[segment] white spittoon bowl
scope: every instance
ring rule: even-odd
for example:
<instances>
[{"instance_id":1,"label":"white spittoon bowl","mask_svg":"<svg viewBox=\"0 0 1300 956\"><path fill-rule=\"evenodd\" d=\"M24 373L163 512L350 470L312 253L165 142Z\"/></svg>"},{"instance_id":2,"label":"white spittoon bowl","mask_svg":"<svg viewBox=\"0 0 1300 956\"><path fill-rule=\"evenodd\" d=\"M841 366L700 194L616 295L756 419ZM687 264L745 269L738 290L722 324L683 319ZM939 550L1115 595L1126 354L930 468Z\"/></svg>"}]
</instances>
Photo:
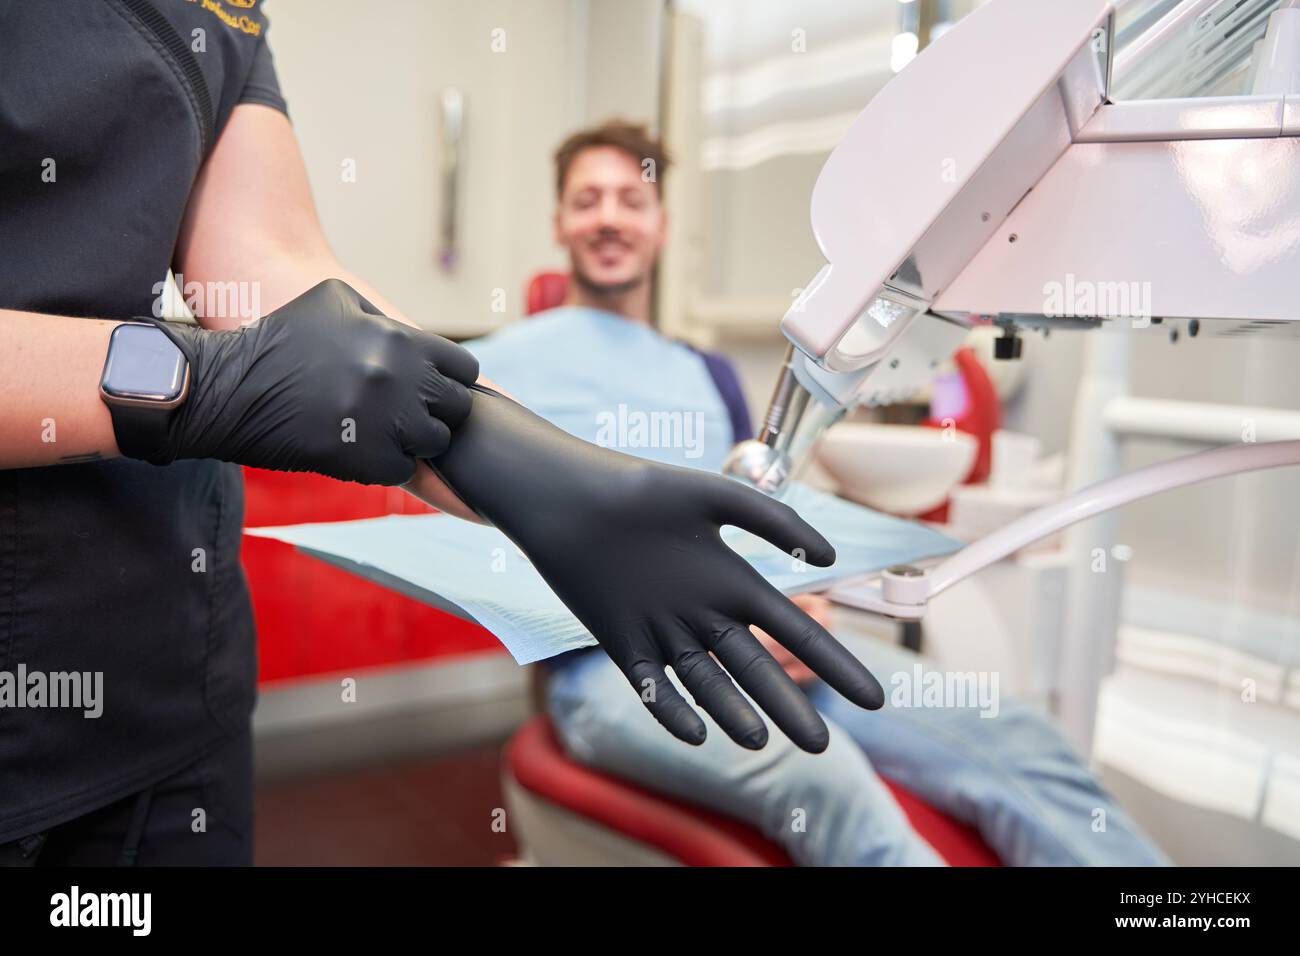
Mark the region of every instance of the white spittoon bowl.
<instances>
[{"instance_id":1,"label":"white spittoon bowl","mask_svg":"<svg viewBox=\"0 0 1300 956\"><path fill-rule=\"evenodd\" d=\"M837 484L843 496L862 505L893 514L908 517L922 514L944 503L952 490L969 474L976 458L978 443L973 436L955 430L906 425L849 422L835 425L822 437L816 453L817 461Z\"/></svg>"}]
</instances>

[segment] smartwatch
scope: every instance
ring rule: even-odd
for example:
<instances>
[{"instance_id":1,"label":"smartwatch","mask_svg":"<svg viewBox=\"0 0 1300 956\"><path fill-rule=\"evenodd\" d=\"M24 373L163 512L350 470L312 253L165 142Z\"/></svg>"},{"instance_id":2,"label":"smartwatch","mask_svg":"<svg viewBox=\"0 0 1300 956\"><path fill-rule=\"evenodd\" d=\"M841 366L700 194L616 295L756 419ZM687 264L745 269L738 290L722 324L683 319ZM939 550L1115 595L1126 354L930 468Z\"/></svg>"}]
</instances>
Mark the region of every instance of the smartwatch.
<instances>
[{"instance_id":1,"label":"smartwatch","mask_svg":"<svg viewBox=\"0 0 1300 956\"><path fill-rule=\"evenodd\" d=\"M125 456L151 461L161 457L167 446L172 413L187 399L190 383L189 361L184 354L160 328L148 322L124 322L112 331L100 385L101 398L110 409L118 448Z\"/></svg>"}]
</instances>

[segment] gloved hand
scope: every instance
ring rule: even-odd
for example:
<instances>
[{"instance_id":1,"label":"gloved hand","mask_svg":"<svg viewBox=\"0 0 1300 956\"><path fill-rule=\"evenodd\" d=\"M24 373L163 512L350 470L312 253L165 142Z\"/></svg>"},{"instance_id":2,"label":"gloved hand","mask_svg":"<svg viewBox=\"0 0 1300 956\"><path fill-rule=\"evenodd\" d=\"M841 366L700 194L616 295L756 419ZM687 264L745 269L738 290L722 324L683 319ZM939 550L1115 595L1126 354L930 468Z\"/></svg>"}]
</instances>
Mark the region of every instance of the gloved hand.
<instances>
[{"instance_id":1,"label":"gloved hand","mask_svg":"<svg viewBox=\"0 0 1300 956\"><path fill-rule=\"evenodd\" d=\"M180 323L155 322L190 360L190 395L172 416L164 448L142 448L142 436L126 434L118 423L118 443L123 453L162 465L183 458L209 458L282 471L308 471L367 484L402 485L414 475L417 460L438 455L447 448L451 430L463 422L472 405L466 386L477 380L478 361L459 345L388 318L343 281L330 278L256 322L232 331L211 331Z\"/></svg>"},{"instance_id":2,"label":"gloved hand","mask_svg":"<svg viewBox=\"0 0 1300 956\"><path fill-rule=\"evenodd\" d=\"M859 661L721 540L721 525L739 525L817 567L834 563L834 549L789 507L722 476L645 461L576 439L498 393L478 386L472 389L473 410L445 453L430 464L467 504L509 536L627 677L648 708L672 734L694 745L705 740L706 726L665 676L668 664L695 699L737 744L757 750L767 742L766 726L733 683L728 672L794 743L810 753L823 751L830 740L826 726L806 696L751 633L748 625L756 624L788 648L833 688L864 708L877 709L884 703L881 686Z\"/></svg>"}]
</instances>

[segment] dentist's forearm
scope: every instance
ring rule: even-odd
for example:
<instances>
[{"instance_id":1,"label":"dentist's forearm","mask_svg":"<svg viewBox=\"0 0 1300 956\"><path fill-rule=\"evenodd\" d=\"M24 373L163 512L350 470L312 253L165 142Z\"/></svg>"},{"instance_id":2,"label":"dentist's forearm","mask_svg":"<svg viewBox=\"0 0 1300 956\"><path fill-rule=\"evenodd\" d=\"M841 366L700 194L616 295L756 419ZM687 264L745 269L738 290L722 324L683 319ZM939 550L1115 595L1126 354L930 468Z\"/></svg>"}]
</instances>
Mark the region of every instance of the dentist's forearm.
<instances>
[{"instance_id":1,"label":"dentist's forearm","mask_svg":"<svg viewBox=\"0 0 1300 956\"><path fill-rule=\"evenodd\" d=\"M113 321L28 313L0 309L0 469L35 467L111 458L119 454L110 412L100 397L99 386L111 332L118 322Z\"/></svg>"}]
</instances>

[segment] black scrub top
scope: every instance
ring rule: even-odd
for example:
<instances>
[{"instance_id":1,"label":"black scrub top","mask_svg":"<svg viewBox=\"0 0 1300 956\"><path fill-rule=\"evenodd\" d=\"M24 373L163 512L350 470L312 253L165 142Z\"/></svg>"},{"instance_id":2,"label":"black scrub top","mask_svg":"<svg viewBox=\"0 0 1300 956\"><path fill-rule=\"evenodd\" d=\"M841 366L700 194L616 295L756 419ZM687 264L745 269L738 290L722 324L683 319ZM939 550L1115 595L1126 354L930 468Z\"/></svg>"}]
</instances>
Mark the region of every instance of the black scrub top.
<instances>
[{"instance_id":1,"label":"black scrub top","mask_svg":"<svg viewBox=\"0 0 1300 956\"><path fill-rule=\"evenodd\" d=\"M247 730L255 695L256 653L251 608L239 560L244 488L238 467L212 461L184 461L165 467L121 459L0 472L0 672L102 672L102 716L87 719L82 709L0 707L0 843L35 833L115 801L179 770L231 736ZM256 0L0 0L0 308L118 320L148 314L173 258L182 217L197 174L237 103L252 102L284 110L266 38L267 22Z\"/></svg>"}]
</instances>

